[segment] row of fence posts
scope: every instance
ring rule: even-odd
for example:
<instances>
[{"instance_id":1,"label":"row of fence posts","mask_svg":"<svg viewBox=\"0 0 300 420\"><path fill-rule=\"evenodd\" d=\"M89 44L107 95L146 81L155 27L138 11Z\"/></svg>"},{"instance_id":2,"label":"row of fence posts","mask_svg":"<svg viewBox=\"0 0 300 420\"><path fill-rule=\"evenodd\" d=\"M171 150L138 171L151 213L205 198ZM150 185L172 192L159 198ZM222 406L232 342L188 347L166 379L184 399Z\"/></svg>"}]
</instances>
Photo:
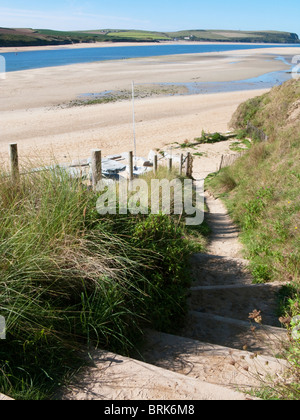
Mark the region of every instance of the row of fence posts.
<instances>
[{"instance_id":1,"label":"row of fence posts","mask_svg":"<svg viewBox=\"0 0 300 420\"><path fill-rule=\"evenodd\" d=\"M91 165L92 169L92 183L93 189L96 189L97 184L102 178L102 154L101 150L93 150L92 153ZM187 153L185 159L183 154L180 155L179 168L179 172L180 176L184 175L187 177L192 178L193 170L193 158L191 153ZM131 150L128 155L129 175L128 179L131 181L134 179L134 158L133 153ZM156 174L158 170L158 155L154 155L153 162L153 172ZM171 173L173 169L173 159L168 157L168 169Z\"/></svg>"},{"instance_id":2,"label":"row of fence posts","mask_svg":"<svg viewBox=\"0 0 300 420\"><path fill-rule=\"evenodd\" d=\"M92 150L91 162L92 176L92 183L93 189L96 189L97 184L102 178L102 151L97 149L98 150ZM20 177L19 163L18 148L17 144L10 144L10 161L11 175L14 182ZM180 176L184 175L187 177L192 178L193 170L193 158L191 153L187 153L186 157L182 154L180 155L179 172ZM129 153L129 179L131 182L134 178L134 158L133 153L131 150ZM153 164L153 170L156 174L158 170L158 155L154 155ZM168 169L170 173L173 169L173 159L169 157L168 162Z\"/></svg>"}]
</instances>

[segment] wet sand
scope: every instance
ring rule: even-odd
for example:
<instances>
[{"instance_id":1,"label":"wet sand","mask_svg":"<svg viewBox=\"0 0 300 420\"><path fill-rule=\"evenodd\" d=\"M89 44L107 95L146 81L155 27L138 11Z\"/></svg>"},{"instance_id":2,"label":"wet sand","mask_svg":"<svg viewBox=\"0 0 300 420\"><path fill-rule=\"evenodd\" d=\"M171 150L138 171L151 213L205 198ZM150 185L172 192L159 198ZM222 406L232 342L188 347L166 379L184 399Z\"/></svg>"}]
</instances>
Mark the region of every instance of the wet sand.
<instances>
[{"instance_id":1,"label":"wet sand","mask_svg":"<svg viewBox=\"0 0 300 420\"><path fill-rule=\"evenodd\" d=\"M258 76L273 71L288 70L288 65L274 58L284 55L290 62L293 56L299 54L299 48L278 48L243 50L218 53L192 54L123 60L38 69L8 73L6 80L0 80L0 119L1 123L0 142L0 157L7 161L8 155L8 143L18 142L21 160L31 159L49 161L53 155L60 162L76 158L89 156L91 148L101 148L104 155L132 150L132 109L130 101L66 108L66 104L77 99L80 94L102 92L108 90L130 89L132 80L137 84L206 82L240 80ZM240 103L265 91L259 90L218 93L204 95L152 97L136 100L136 130L138 154L145 156L152 148L161 148L175 141L182 142L201 135L202 129L206 131L226 131L232 115Z\"/></svg>"}]
</instances>

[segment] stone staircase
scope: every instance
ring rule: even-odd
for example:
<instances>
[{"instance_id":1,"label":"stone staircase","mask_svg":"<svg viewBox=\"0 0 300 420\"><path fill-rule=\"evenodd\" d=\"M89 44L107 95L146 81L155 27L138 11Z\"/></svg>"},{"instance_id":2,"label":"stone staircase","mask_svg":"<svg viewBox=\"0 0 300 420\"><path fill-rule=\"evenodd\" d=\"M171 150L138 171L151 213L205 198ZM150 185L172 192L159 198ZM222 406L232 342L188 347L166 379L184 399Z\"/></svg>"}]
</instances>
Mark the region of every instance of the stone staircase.
<instances>
[{"instance_id":1,"label":"stone staircase","mask_svg":"<svg viewBox=\"0 0 300 420\"><path fill-rule=\"evenodd\" d=\"M190 309L186 318L185 325L176 336L152 331L147 332L145 345L137 359L130 359L102 352L94 352L92 358L94 366L83 373L73 385L63 394L62 399L148 400L244 400L253 398L246 395L248 391L259 388L282 375L286 364L275 357L287 333L280 326L275 313L276 294L282 284L255 285L247 268L247 261L243 260L240 254L241 248L236 227L232 223L224 207L220 201L206 195L209 211L208 218L212 231L208 254L198 254L193 256L191 261L193 282L188 300ZM249 319L249 313L254 313L255 319Z\"/></svg>"},{"instance_id":2,"label":"stone staircase","mask_svg":"<svg viewBox=\"0 0 300 420\"><path fill-rule=\"evenodd\" d=\"M276 294L283 284L253 284L251 276L247 268L247 261L241 258L241 246L238 239L238 233L221 202L206 194L207 203L209 210L208 219L212 232L209 248L209 254L200 254L194 255L191 262L193 283L190 290L189 309L184 328L178 332L178 337L152 331L148 333L147 342L143 355L145 361L190 377L236 390L245 391L261 387L283 373L286 364L275 357L286 337L286 331L282 329L276 315ZM248 318L252 312L255 319Z\"/></svg>"},{"instance_id":3,"label":"stone staircase","mask_svg":"<svg viewBox=\"0 0 300 420\"><path fill-rule=\"evenodd\" d=\"M283 284L253 284L252 279L247 267L248 262L241 257L242 248L239 240L237 227L233 225L224 205L206 193L206 200L209 210L207 219L212 231L210 239L208 254L196 254L191 259L192 285L188 299L189 309L184 326L175 336L154 331L147 331L145 345L135 360L99 350L89 351L88 355L91 366L80 373L71 384L60 391L56 398L63 400L93 400L128 401L137 400L150 401L241 400L256 399L249 396L248 392L274 382L284 374L285 362L275 357L286 337L286 331L280 327L279 322L275 314L276 302L276 294ZM7 398L0 394L0 400Z\"/></svg>"}]
</instances>

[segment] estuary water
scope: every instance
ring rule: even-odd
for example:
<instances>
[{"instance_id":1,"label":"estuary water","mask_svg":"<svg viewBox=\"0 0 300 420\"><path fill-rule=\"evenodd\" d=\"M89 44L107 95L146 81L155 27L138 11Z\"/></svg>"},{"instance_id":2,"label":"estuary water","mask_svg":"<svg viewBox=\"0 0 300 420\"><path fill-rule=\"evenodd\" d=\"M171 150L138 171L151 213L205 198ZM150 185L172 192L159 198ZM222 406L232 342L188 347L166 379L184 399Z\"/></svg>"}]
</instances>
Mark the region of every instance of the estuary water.
<instances>
[{"instance_id":1,"label":"estuary water","mask_svg":"<svg viewBox=\"0 0 300 420\"><path fill-rule=\"evenodd\" d=\"M88 63L112 60L170 55L199 53L220 52L238 50L248 50L260 48L291 47L300 47L300 44L241 44L207 44L203 45L185 44L181 44L163 45L159 44L157 45L125 46L116 47L98 47L69 49L65 47L59 47L54 50L46 50L4 53L0 54L6 59L6 71L10 72L40 68L49 67L61 66L82 63Z\"/></svg>"}]
</instances>

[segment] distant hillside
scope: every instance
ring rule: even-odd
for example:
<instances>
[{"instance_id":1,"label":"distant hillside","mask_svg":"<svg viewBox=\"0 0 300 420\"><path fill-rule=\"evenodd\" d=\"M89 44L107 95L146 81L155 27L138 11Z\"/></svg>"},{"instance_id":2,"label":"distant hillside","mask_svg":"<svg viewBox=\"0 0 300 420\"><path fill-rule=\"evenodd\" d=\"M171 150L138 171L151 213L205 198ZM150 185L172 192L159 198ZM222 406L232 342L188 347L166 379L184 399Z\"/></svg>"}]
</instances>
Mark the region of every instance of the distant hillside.
<instances>
[{"instance_id":1,"label":"distant hillside","mask_svg":"<svg viewBox=\"0 0 300 420\"><path fill-rule=\"evenodd\" d=\"M212 30L187 30L175 32L152 32L129 30L106 29L108 30L94 31L88 33L95 33L102 34L114 40L147 40L151 41L160 40L178 40L197 41L220 42L228 42L267 43L299 43L300 41L298 35L292 33L272 31L261 31L257 32L249 31Z\"/></svg>"},{"instance_id":2,"label":"distant hillside","mask_svg":"<svg viewBox=\"0 0 300 420\"><path fill-rule=\"evenodd\" d=\"M299 43L300 41L298 35L293 33L272 31L241 31L219 30L195 30L193 31L184 31L169 33L169 36L174 38L174 37L179 39L188 38L194 41L206 41L229 42L266 43Z\"/></svg>"},{"instance_id":3,"label":"distant hillside","mask_svg":"<svg viewBox=\"0 0 300 420\"><path fill-rule=\"evenodd\" d=\"M59 31L40 29L20 28L22 29L4 28L0 28L0 47L38 46L55 45L62 45L83 43L106 42L126 42L130 41L141 42L177 41L182 40L190 41L225 42L264 43L300 43L298 35L293 33L272 31L241 31L219 30L189 30L174 32L160 32L133 30L111 29L104 29L85 31Z\"/></svg>"},{"instance_id":4,"label":"distant hillside","mask_svg":"<svg viewBox=\"0 0 300 420\"><path fill-rule=\"evenodd\" d=\"M103 36L77 32L67 32L47 30L21 29L0 28L0 47L9 47L32 46L60 45L75 44L83 42L99 42L110 40Z\"/></svg>"}]
</instances>

